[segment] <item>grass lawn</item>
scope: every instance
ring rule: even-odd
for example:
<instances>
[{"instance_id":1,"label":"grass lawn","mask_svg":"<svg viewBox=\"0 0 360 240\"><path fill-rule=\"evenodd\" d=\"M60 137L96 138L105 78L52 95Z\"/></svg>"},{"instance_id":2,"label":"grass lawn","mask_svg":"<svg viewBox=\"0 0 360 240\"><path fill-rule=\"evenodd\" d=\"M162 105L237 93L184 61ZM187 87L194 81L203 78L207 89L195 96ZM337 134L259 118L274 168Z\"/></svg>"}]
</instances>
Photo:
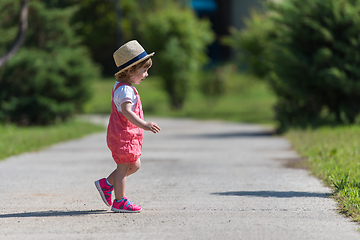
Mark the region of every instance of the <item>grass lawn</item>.
<instances>
[{"instance_id":1,"label":"grass lawn","mask_svg":"<svg viewBox=\"0 0 360 240\"><path fill-rule=\"evenodd\" d=\"M90 133L92 133L104 130L104 127L84 122L74 121L70 121L68 122L59 124L52 126L20 127L13 125L0 125L0 160L4 159L10 156L19 154L24 152L40 150L47 146L66 140L78 138Z\"/></svg>"},{"instance_id":2,"label":"grass lawn","mask_svg":"<svg viewBox=\"0 0 360 240\"><path fill-rule=\"evenodd\" d=\"M294 147L301 155L307 159L307 165L312 174L323 180L325 184L332 187L334 191L334 197L339 203L340 211L351 217L355 221L360 221L360 126L352 125L354 126L324 127L318 129L298 130L290 130L285 136L290 140Z\"/></svg>"}]
</instances>

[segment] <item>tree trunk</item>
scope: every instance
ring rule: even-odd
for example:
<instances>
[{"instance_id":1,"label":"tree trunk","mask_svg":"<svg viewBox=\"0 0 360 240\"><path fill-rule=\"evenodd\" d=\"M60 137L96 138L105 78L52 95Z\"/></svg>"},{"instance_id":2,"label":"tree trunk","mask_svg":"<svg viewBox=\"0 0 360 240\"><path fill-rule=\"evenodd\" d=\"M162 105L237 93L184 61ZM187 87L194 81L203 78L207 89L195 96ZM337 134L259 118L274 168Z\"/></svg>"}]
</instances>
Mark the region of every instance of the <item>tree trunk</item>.
<instances>
[{"instance_id":1,"label":"tree trunk","mask_svg":"<svg viewBox=\"0 0 360 240\"><path fill-rule=\"evenodd\" d=\"M13 45L7 53L0 57L0 68L6 64L16 53L24 42L26 33L28 26L28 4L30 0L22 0L20 18L20 25L18 33Z\"/></svg>"}]
</instances>

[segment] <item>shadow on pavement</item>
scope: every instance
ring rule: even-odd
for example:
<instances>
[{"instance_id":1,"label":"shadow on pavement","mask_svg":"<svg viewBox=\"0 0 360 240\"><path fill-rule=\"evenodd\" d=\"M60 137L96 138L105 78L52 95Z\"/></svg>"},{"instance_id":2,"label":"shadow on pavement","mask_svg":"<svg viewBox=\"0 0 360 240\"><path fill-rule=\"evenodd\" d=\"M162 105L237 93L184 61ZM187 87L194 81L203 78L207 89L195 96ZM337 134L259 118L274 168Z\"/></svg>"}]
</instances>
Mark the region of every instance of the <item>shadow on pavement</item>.
<instances>
[{"instance_id":1,"label":"shadow on pavement","mask_svg":"<svg viewBox=\"0 0 360 240\"><path fill-rule=\"evenodd\" d=\"M89 211L51 211L31 212L20 213L6 214L0 214L0 219L3 218L15 218L34 217L47 217L66 216L76 216L94 214L99 214L110 213L106 210L91 210Z\"/></svg>"},{"instance_id":2,"label":"shadow on pavement","mask_svg":"<svg viewBox=\"0 0 360 240\"><path fill-rule=\"evenodd\" d=\"M212 193L213 195L230 196L243 196L264 197L285 198L302 197L307 197L324 198L328 198L331 194L327 193L307 192L283 191L285 192L279 191L232 191L228 192L224 192Z\"/></svg>"}]
</instances>

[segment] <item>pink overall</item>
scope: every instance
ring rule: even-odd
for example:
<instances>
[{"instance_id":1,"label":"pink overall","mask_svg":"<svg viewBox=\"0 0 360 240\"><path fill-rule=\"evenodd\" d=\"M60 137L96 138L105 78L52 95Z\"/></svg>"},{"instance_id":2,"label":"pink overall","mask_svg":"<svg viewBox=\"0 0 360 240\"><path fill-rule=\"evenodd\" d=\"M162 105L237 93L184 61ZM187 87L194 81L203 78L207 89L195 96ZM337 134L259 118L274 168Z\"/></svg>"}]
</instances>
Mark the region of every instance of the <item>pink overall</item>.
<instances>
[{"instance_id":1,"label":"pink overall","mask_svg":"<svg viewBox=\"0 0 360 240\"><path fill-rule=\"evenodd\" d=\"M113 158L117 164L128 163L134 163L140 158L143 141L143 129L136 126L126 119L117 109L113 99L114 92L122 85L127 85L131 86L134 90L137 97L137 101L135 107L134 113L142 119L144 119L142 107L139 94L134 87L129 84L125 83L118 83L112 93L111 115L110 116L107 132L107 144L112 153Z\"/></svg>"}]
</instances>

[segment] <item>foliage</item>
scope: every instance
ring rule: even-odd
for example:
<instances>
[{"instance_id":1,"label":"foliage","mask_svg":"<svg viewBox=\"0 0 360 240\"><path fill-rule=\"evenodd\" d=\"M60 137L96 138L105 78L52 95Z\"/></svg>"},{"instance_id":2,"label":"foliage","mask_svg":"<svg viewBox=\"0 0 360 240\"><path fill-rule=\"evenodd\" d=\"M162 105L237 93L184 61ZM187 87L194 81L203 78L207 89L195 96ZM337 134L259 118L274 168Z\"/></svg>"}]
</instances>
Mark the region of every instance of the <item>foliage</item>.
<instances>
[{"instance_id":1,"label":"foliage","mask_svg":"<svg viewBox=\"0 0 360 240\"><path fill-rule=\"evenodd\" d=\"M236 52L239 60L239 65L249 70L253 74L261 78L265 78L270 69L269 62L269 45L275 29L273 21L268 21L266 14L262 14L253 10L250 15L252 17L249 19L245 19L245 25L248 27L245 29L240 31L234 28L230 28L230 36L227 36L222 39L223 44L231 46Z\"/></svg>"},{"instance_id":2,"label":"foliage","mask_svg":"<svg viewBox=\"0 0 360 240\"><path fill-rule=\"evenodd\" d=\"M47 6L53 8L65 8L71 6L76 6L77 10L71 20L72 24L78 26L76 31L82 38L83 44L89 48L91 55L95 62L101 66L103 75L113 75L117 70L112 57L113 52L122 44L130 40L139 38L138 27L138 22L143 20L142 17L145 12L150 12L163 5L168 1L158 0L72 0L45 0ZM189 0L175 0L183 5L189 5ZM117 31L120 31L118 36Z\"/></svg>"},{"instance_id":3,"label":"foliage","mask_svg":"<svg viewBox=\"0 0 360 240\"><path fill-rule=\"evenodd\" d=\"M116 66L113 60L112 55L115 50L121 44L117 42L116 29L116 14L115 10L116 2L107 0L103 1L95 0L84 0L74 3L78 9L72 19L72 24L78 24L79 26L76 31L77 34L82 37L83 44L88 47L91 53L91 56L94 61L101 65L103 74L113 75L116 71Z\"/></svg>"},{"instance_id":4,"label":"foliage","mask_svg":"<svg viewBox=\"0 0 360 240\"><path fill-rule=\"evenodd\" d=\"M231 64L227 64L222 66L218 66L213 69L207 70L203 70L204 73L197 79L200 79L199 83L200 91L206 96L211 98L215 97L216 98L222 96L226 93L229 93L232 89L231 83L234 79L238 73L235 65Z\"/></svg>"},{"instance_id":5,"label":"foliage","mask_svg":"<svg viewBox=\"0 0 360 240\"><path fill-rule=\"evenodd\" d=\"M205 53L206 47L213 39L213 35L210 29L210 23L206 20L198 20L193 11L188 8L182 7L172 1L168 1L167 4L164 4L154 12L149 12L143 16L139 28L144 40L145 49L156 52L154 59L154 66L163 80L165 89L169 96L173 108L177 109L181 109L187 94L189 85L189 81L193 80L194 75L206 61L207 57Z\"/></svg>"},{"instance_id":6,"label":"foliage","mask_svg":"<svg viewBox=\"0 0 360 240\"><path fill-rule=\"evenodd\" d=\"M20 5L20 1L12 2L14 1L8 0L3 0L5 1L0 1L0 15L1 19L0 24L0 55L3 55L11 46L13 41L16 37L16 35L18 31L18 26L20 11L19 13Z\"/></svg>"},{"instance_id":7,"label":"foliage","mask_svg":"<svg viewBox=\"0 0 360 240\"><path fill-rule=\"evenodd\" d=\"M225 68L220 66L221 67L216 67L216 68L209 71L205 71L204 75L205 75L202 79L201 77L200 88L201 92L206 96L211 97L219 97L223 95L226 91L226 87L225 85L227 80L228 74Z\"/></svg>"},{"instance_id":8,"label":"foliage","mask_svg":"<svg viewBox=\"0 0 360 240\"><path fill-rule=\"evenodd\" d=\"M326 127L315 129L298 130L292 129L285 136L290 139L294 147L302 156L307 158L307 164L313 174L320 178L327 184L333 188L335 198L339 201L341 210L358 222L360 219L360 171L359 165L360 151L360 140L359 142L360 127L355 125L350 126Z\"/></svg>"},{"instance_id":9,"label":"foliage","mask_svg":"<svg viewBox=\"0 0 360 240\"><path fill-rule=\"evenodd\" d=\"M285 130L291 126L302 126L335 123L354 123L360 112L360 72L358 68L360 61L360 0L331 0L327 1L315 0L291 0L278 3L268 3L269 11L260 17L256 14L248 23L248 30L240 33L234 32L232 39L232 44L239 42L237 46L244 51L245 58L251 66L252 71L261 75L265 75L278 97L278 101L276 105L276 117L279 123L280 130ZM264 26L260 24L261 18Z\"/></svg>"},{"instance_id":10,"label":"foliage","mask_svg":"<svg viewBox=\"0 0 360 240\"><path fill-rule=\"evenodd\" d=\"M59 9L55 8L46 8L41 1L31 1L29 5L29 28L24 45L0 72L0 121L14 122L21 125L34 124L48 124L59 120L63 120L80 111L84 102L90 98L90 94L87 82L99 76L99 72L96 66L91 62L87 49L80 45L80 40L75 34L69 22L75 10L74 8ZM2 22L1 31L12 36L15 28L13 24L17 16L18 4L8 0L2 3L4 8L12 11L1 11L1 18L6 20ZM3 42L8 46L10 38ZM2 47L1 51L6 50Z\"/></svg>"}]
</instances>

